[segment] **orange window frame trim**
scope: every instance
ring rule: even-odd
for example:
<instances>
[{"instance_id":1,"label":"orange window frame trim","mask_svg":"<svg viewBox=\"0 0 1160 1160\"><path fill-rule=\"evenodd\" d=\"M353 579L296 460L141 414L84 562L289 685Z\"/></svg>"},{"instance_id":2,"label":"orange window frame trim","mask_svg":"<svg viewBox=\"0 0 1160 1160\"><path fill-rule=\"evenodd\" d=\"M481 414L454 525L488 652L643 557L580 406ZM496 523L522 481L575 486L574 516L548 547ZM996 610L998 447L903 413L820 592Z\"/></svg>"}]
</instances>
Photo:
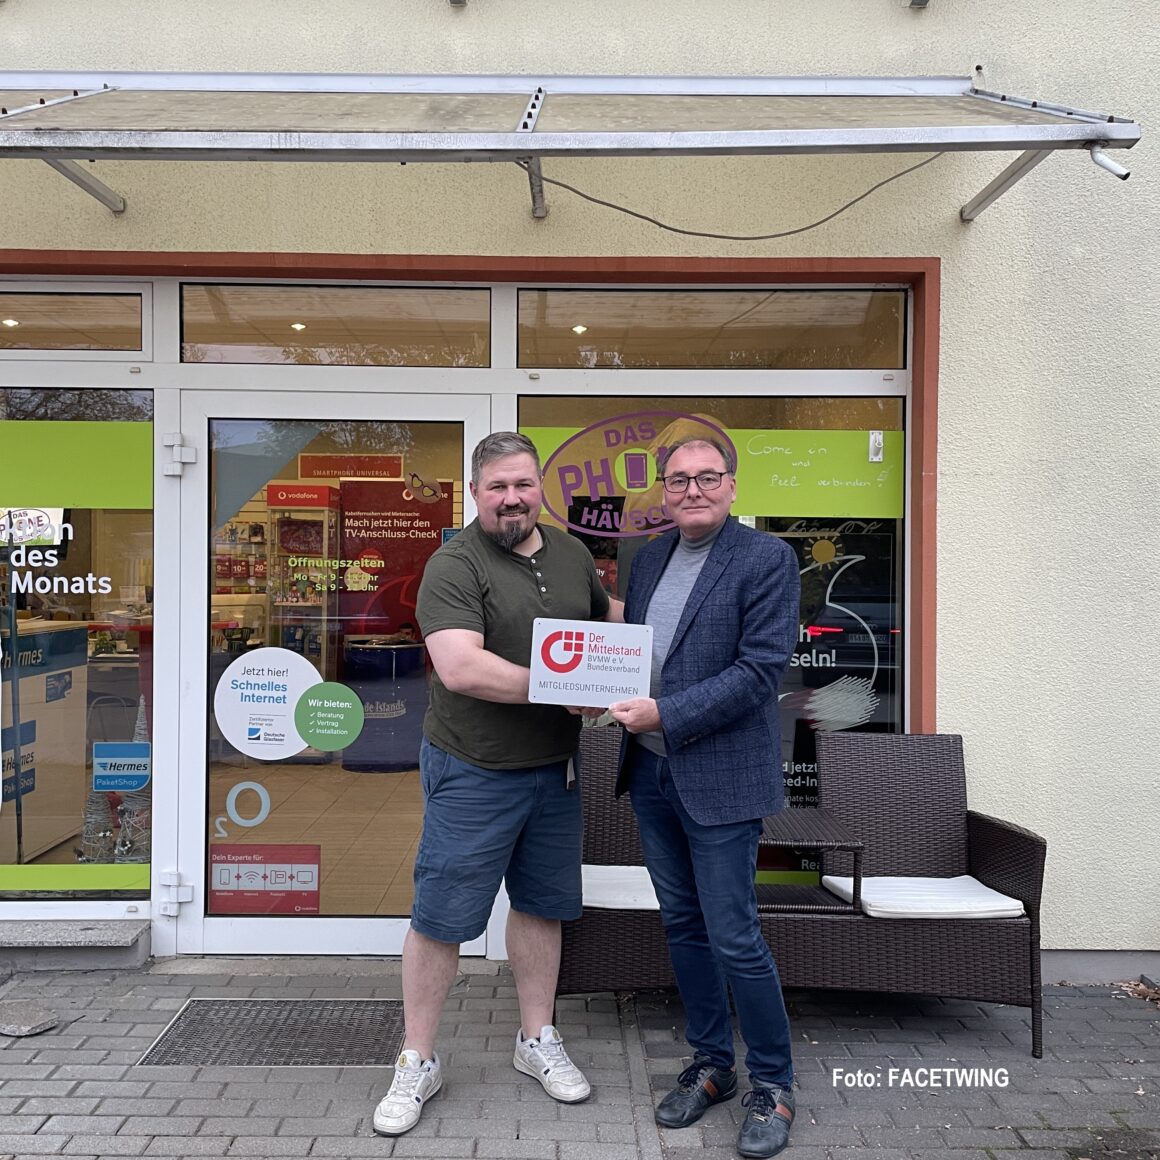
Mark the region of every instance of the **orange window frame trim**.
<instances>
[{"instance_id":1,"label":"orange window frame trim","mask_svg":"<svg viewBox=\"0 0 1160 1160\"><path fill-rule=\"evenodd\" d=\"M914 294L910 439L911 458L909 529L911 540L911 594L909 700L911 731L927 734L936 730L936 504L940 262L938 258L850 258L774 259L553 257L283 253L36 250L0 250L0 274L29 277L39 276L204 279L208 278L518 282L522 283L741 284L767 285L773 281L799 284L888 283L908 286Z\"/></svg>"}]
</instances>

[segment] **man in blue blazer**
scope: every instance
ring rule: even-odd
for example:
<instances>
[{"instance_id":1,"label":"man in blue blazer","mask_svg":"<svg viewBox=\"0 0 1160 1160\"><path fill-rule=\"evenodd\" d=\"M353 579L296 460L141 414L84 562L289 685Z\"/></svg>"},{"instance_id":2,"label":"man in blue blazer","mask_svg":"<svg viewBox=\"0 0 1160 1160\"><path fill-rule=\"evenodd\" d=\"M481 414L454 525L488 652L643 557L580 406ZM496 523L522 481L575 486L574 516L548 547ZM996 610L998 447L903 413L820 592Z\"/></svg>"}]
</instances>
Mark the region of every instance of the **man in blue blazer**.
<instances>
[{"instance_id":1,"label":"man in blue blazer","mask_svg":"<svg viewBox=\"0 0 1160 1160\"><path fill-rule=\"evenodd\" d=\"M626 622L653 625L652 695L614 704L610 711L626 729L617 793L630 792L647 865L659 902L672 962L687 1016L686 1034L695 1058L656 1110L657 1122L672 1129L692 1125L711 1105L734 1097L738 1087L726 986L733 992L752 1088L743 1101L748 1110L737 1139L742 1157L771 1157L787 1146L794 1110L790 1033L777 968L760 932L754 879L762 819L784 805L777 686L797 641L800 581L795 555L781 540L741 525L729 515L736 491L733 449L713 440L693 439L675 442L659 465L667 506L677 527L640 550L634 560L624 609Z\"/></svg>"}]
</instances>

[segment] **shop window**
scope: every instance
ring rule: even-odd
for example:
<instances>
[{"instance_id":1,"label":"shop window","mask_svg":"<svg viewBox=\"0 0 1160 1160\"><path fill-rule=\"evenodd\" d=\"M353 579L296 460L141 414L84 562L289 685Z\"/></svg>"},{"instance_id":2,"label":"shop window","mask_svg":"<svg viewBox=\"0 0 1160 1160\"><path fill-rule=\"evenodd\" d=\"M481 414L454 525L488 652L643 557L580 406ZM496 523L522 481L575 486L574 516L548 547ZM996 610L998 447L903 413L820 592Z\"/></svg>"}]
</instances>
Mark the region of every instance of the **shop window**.
<instances>
[{"instance_id":1,"label":"shop window","mask_svg":"<svg viewBox=\"0 0 1160 1160\"><path fill-rule=\"evenodd\" d=\"M151 849L153 570L152 460L152 395L149 391L0 389L0 754L3 802L0 806L0 898L148 898Z\"/></svg>"},{"instance_id":2,"label":"shop window","mask_svg":"<svg viewBox=\"0 0 1160 1160\"><path fill-rule=\"evenodd\" d=\"M12 292L4 291L0 293L0 351L142 351L142 298L140 294L110 293Z\"/></svg>"},{"instance_id":3,"label":"shop window","mask_svg":"<svg viewBox=\"0 0 1160 1160\"><path fill-rule=\"evenodd\" d=\"M526 289L519 291L518 366L542 368L900 369L905 366L906 294L898 290L749 290L610 290Z\"/></svg>"},{"instance_id":4,"label":"shop window","mask_svg":"<svg viewBox=\"0 0 1160 1160\"><path fill-rule=\"evenodd\" d=\"M490 362L490 292L486 289L261 285L257 286L187 284L182 287L182 360L188 362L460 367L487 367Z\"/></svg>"},{"instance_id":5,"label":"shop window","mask_svg":"<svg viewBox=\"0 0 1160 1160\"><path fill-rule=\"evenodd\" d=\"M795 806L811 806L816 800L815 730L836 728L899 733L904 723L903 549L904 401L898 397L706 398L702 399L526 396L519 399L519 428L537 444L544 472L544 519L569 531L589 548L609 592L626 593L634 555L649 539L672 528L655 468L658 453L676 440L699 435L733 447L737 461L735 516L750 526L785 540L797 556L802 591L798 642L780 687L786 801ZM817 883L817 855L804 852L765 860L762 871L779 882ZM881 438L881 460L871 456L871 439Z\"/></svg>"}]
</instances>

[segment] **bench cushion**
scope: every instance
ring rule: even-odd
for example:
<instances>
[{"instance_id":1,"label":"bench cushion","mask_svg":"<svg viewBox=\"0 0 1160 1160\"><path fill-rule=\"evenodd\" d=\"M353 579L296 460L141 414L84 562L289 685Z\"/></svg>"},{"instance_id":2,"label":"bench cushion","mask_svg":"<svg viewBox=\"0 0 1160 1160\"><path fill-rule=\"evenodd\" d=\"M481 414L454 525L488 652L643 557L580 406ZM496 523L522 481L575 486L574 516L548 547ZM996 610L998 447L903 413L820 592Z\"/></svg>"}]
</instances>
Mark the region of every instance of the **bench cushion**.
<instances>
[{"instance_id":1,"label":"bench cushion","mask_svg":"<svg viewBox=\"0 0 1160 1160\"><path fill-rule=\"evenodd\" d=\"M864 913L875 918L938 918L979 919L1019 917L1024 914L1023 904L984 885L972 876L963 875L949 878L899 877L863 877L862 883L861 905ZM853 881L851 877L824 875L821 881L824 887L847 902L853 900Z\"/></svg>"},{"instance_id":2,"label":"bench cushion","mask_svg":"<svg viewBox=\"0 0 1160 1160\"><path fill-rule=\"evenodd\" d=\"M582 865L583 903L585 907L604 909L645 910L659 911L659 904L646 868L642 866L586 865Z\"/></svg>"}]
</instances>

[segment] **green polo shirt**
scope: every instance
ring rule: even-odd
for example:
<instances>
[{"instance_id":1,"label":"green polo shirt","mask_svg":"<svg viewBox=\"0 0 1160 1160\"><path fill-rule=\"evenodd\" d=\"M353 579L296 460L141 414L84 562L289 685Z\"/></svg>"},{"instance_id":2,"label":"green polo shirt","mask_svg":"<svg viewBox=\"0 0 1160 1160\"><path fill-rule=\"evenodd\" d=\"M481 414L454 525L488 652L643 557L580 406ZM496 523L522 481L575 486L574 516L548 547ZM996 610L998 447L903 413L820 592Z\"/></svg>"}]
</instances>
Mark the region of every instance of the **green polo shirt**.
<instances>
[{"instance_id":1,"label":"green polo shirt","mask_svg":"<svg viewBox=\"0 0 1160 1160\"><path fill-rule=\"evenodd\" d=\"M601 619L610 608L589 551L576 539L555 528L538 525L544 545L531 558L504 550L483 532L476 520L434 553L427 564L418 594L417 617L424 637L445 629L464 629L483 634L485 649L515 664L529 666L534 618ZM435 673L432 678L429 705L424 721L424 734L434 744L461 759L488 769L526 768L566 759L576 751L580 720L559 706L491 702L448 690Z\"/></svg>"}]
</instances>

